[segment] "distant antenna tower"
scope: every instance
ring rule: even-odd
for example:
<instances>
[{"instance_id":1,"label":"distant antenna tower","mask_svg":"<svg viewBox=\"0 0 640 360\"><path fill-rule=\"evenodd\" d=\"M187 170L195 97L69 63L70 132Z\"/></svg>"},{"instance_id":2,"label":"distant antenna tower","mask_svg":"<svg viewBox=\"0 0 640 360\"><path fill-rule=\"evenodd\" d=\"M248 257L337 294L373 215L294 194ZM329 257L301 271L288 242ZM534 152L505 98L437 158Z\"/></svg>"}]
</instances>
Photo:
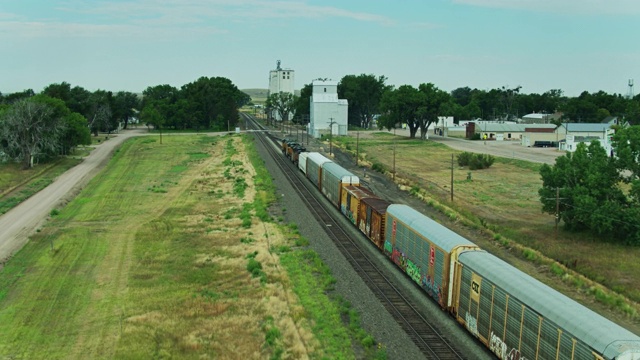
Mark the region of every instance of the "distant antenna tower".
<instances>
[{"instance_id":1,"label":"distant antenna tower","mask_svg":"<svg viewBox=\"0 0 640 360\"><path fill-rule=\"evenodd\" d=\"M634 87L633 79L629 79L628 82L629 91L628 89L628 95L627 95L629 99L632 99L634 96L634 92L633 85Z\"/></svg>"}]
</instances>

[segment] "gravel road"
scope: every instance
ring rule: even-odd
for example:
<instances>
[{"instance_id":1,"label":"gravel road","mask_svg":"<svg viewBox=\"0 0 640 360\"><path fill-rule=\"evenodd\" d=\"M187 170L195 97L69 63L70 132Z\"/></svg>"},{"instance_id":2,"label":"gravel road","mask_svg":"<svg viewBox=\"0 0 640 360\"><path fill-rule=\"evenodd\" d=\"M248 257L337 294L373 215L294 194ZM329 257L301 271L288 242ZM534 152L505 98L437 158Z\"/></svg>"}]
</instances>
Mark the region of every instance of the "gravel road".
<instances>
[{"instance_id":1,"label":"gravel road","mask_svg":"<svg viewBox=\"0 0 640 360\"><path fill-rule=\"evenodd\" d=\"M124 130L116 135L110 136L109 140L104 142L95 148L81 163L67 171L59 177L51 184L25 201L21 203L0 217L0 270L6 261L10 257L23 247L27 243L29 236L35 233L37 229L41 227L48 217L52 209L60 206L72 199L89 181L94 176L107 164L114 150L128 138L146 133L144 129Z\"/></svg>"}]
</instances>

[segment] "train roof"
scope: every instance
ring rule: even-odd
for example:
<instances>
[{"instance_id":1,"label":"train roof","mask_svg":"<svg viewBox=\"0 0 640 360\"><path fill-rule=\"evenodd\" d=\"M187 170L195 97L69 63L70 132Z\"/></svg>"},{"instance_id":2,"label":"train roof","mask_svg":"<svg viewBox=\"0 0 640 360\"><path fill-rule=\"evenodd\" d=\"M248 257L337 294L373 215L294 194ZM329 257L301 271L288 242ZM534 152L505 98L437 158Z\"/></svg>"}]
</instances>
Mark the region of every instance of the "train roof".
<instances>
[{"instance_id":1,"label":"train roof","mask_svg":"<svg viewBox=\"0 0 640 360\"><path fill-rule=\"evenodd\" d=\"M448 252L459 246L469 246L478 247L473 242L461 236L430 218L419 212L409 206L401 204L390 204L387 209L387 214L391 215L411 228L419 234L428 239L441 248Z\"/></svg>"},{"instance_id":2,"label":"train roof","mask_svg":"<svg viewBox=\"0 0 640 360\"><path fill-rule=\"evenodd\" d=\"M510 265L497 257L485 251L466 251L459 256L459 262L491 282L534 310L541 316L551 321L576 337L581 339L598 352L604 355L609 359L613 359L627 351L636 354L640 354L640 337L571 299L550 287Z\"/></svg>"},{"instance_id":3,"label":"train roof","mask_svg":"<svg viewBox=\"0 0 640 360\"><path fill-rule=\"evenodd\" d=\"M308 159L315 163L320 165L326 162L332 162L332 161L321 154L317 152L308 152L307 159Z\"/></svg>"},{"instance_id":4,"label":"train roof","mask_svg":"<svg viewBox=\"0 0 640 360\"><path fill-rule=\"evenodd\" d=\"M357 198L360 199L375 197L378 197L370 190L365 188L358 185L348 185L342 188L346 191L350 193Z\"/></svg>"},{"instance_id":5,"label":"train roof","mask_svg":"<svg viewBox=\"0 0 640 360\"><path fill-rule=\"evenodd\" d=\"M349 177L349 184L355 184L359 183L359 178L348 170L344 168L338 164L334 162L330 161L331 162L324 162L322 165L323 173L327 173L331 174L337 178L342 179L345 177Z\"/></svg>"},{"instance_id":6,"label":"train roof","mask_svg":"<svg viewBox=\"0 0 640 360\"><path fill-rule=\"evenodd\" d=\"M372 198L366 198L362 199L362 203L365 203L375 211L381 214L385 214L389 205L390 205L390 202L380 198L375 197L377 198L370 197Z\"/></svg>"}]
</instances>

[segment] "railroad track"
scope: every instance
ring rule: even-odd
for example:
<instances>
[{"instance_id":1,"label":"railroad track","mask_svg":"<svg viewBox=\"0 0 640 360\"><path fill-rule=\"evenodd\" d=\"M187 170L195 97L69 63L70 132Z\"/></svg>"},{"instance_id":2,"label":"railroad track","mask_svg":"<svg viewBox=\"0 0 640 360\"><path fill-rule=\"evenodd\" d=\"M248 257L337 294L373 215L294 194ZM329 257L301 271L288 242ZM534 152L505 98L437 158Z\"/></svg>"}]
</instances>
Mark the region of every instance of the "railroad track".
<instances>
[{"instance_id":1,"label":"railroad track","mask_svg":"<svg viewBox=\"0 0 640 360\"><path fill-rule=\"evenodd\" d=\"M328 209L323 201L319 199L319 191L306 179L299 176L297 168L279 152L279 146L266 132L256 132L255 136L263 144L278 166L288 179L292 187L301 197L317 220L325 225L326 232L343 253L351 265L384 306L428 359L464 359L448 341L442 336L440 332L423 317L413 302L402 294L399 290L377 265L377 261L371 259L367 253L361 250L357 240L353 239L342 227L336 218L342 216L333 209ZM258 129L263 129L250 117L243 114L248 122Z\"/></svg>"}]
</instances>

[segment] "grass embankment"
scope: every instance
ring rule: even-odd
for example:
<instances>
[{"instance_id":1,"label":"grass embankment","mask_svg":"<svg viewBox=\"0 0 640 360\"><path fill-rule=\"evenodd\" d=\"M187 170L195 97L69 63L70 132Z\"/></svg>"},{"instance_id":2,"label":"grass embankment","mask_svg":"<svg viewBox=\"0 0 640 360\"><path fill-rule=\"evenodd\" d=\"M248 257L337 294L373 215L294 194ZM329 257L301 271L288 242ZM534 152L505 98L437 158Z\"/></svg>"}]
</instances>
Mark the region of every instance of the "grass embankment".
<instances>
[{"instance_id":1,"label":"grass embankment","mask_svg":"<svg viewBox=\"0 0 640 360\"><path fill-rule=\"evenodd\" d=\"M616 293L621 294L635 302L640 302L640 248L623 246L595 238L589 234L565 232L561 227L556 236L554 216L542 213L538 190L543 185L539 173L540 164L497 157L493 166L488 169L472 171L458 166L455 157L459 152L439 143L402 137L380 132L367 137L359 136L359 151L361 159L375 169L390 171L393 167L393 147L395 146L395 164L397 181L413 194L423 198L431 205L439 209L451 219L488 233L494 241L487 241L481 236L472 240L487 248L498 246L508 248L518 255L546 268L548 272L559 276L585 293L589 293L606 305L631 317L640 329L637 305L626 301ZM342 146L355 154L356 139L352 137L335 138ZM451 180L451 157L454 153L454 202L450 202ZM575 275L574 271L616 292L608 293L585 279ZM543 257L548 258L556 263L550 262Z\"/></svg>"},{"instance_id":2,"label":"grass embankment","mask_svg":"<svg viewBox=\"0 0 640 360\"><path fill-rule=\"evenodd\" d=\"M15 206L52 183L59 175L78 164L82 160L70 157L65 157L57 160L51 163L37 165L30 169L24 170L21 164L9 163L0 165L0 215L5 213Z\"/></svg>"},{"instance_id":3,"label":"grass embankment","mask_svg":"<svg viewBox=\"0 0 640 360\"><path fill-rule=\"evenodd\" d=\"M139 138L125 143L108 166L66 207L57 211L47 226L8 262L0 274L0 358L190 358L213 357L253 358L354 358L354 348L363 349L367 357L384 356L384 352L377 352L372 339L356 326L341 323L341 315L357 324L357 316L338 299L331 300L326 294L334 281L315 254L304 249L305 242L293 228L271 223L267 207L274 198L270 176L261 165L254 168L251 164L263 164L253 149L246 155L241 137L180 136L166 138L161 146L154 138Z\"/></svg>"}]
</instances>

